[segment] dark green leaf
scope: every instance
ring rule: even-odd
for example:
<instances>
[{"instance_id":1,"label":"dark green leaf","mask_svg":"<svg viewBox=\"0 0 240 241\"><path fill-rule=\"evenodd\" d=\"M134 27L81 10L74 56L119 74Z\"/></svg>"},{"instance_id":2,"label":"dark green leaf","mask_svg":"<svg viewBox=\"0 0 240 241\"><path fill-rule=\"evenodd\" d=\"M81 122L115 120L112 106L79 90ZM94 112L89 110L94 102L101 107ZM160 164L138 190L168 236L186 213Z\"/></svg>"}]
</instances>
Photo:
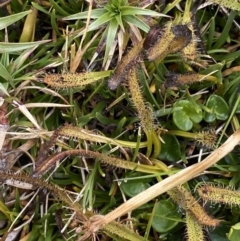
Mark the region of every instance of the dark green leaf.
<instances>
[{"instance_id":1,"label":"dark green leaf","mask_svg":"<svg viewBox=\"0 0 240 241\"><path fill-rule=\"evenodd\" d=\"M9 16L0 18L0 30L1 30L16 22L31 12L31 10L23 12L22 12L15 14L13 14Z\"/></svg>"},{"instance_id":2,"label":"dark green leaf","mask_svg":"<svg viewBox=\"0 0 240 241\"><path fill-rule=\"evenodd\" d=\"M166 160L170 161L175 162L179 160L181 156L180 145L176 137L172 135L164 135L160 137L163 139L164 143L162 143L161 148L161 152L159 156L159 159L162 160Z\"/></svg>"},{"instance_id":3,"label":"dark green leaf","mask_svg":"<svg viewBox=\"0 0 240 241\"><path fill-rule=\"evenodd\" d=\"M210 108L210 112L204 112L204 120L209 123L213 122L216 119L221 120L225 120L228 118L229 114L229 108L227 104L224 99L219 96L215 95L211 95L207 101L206 106L209 110Z\"/></svg>"},{"instance_id":4,"label":"dark green leaf","mask_svg":"<svg viewBox=\"0 0 240 241\"><path fill-rule=\"evenodd\" d=\"M182 107L182 110L174 111L173 114L173 120L175 124L178 128L182 130L187 131L191 130L193 126L193 123L199 123L202 119L202 113L201 109L197 111L194 107L189 101L185 100L181 100L175 104L174 107Z\"/></svg>"},{"instance_id":5,"label":"dark green leaf","mask_svg":"<svg viewBox=\"0 0 240 241\"><path fill-rule=\"evenodd\" d=\"M153 219L152 226L157 232L162 233L167 232L175 227L179 222L181 217L181 213L179 212L178 211L178 207L177 207L171 202L167 200L163 200L159 202L158 201L157 207L156 207Z\"/></svg>"}]
</instances>

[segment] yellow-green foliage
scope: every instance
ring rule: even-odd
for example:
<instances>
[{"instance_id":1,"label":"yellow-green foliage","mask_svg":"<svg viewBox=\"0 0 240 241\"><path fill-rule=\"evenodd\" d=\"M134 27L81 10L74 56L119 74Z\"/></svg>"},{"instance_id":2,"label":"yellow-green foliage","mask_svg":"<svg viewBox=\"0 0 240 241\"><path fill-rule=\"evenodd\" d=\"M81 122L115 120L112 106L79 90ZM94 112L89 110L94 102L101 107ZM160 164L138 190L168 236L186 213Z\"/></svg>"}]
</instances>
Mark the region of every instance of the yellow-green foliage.
<instances>
[{"instance_id":1,"label":"yellow-green foliage","mask_svg":"<svg viewBox=\"0 0 240 241\"><path fill-rule=\"evenodd\" d=\"M141 164L139 164L122 159L105 155L101 153L88 150L83 150L77 149L75 150L69 150L61 152L49 157L42 162L41 163L41 164L37 166L33 174L33 177L39 178L40 177L44 174L53 166L59 161L65 158L70 156L75 155L87 158L92 158L104 164L116 167L125 169L134 170L146 173L156 173L160 171L158 167Z\"/></svg>"}]
</instances>

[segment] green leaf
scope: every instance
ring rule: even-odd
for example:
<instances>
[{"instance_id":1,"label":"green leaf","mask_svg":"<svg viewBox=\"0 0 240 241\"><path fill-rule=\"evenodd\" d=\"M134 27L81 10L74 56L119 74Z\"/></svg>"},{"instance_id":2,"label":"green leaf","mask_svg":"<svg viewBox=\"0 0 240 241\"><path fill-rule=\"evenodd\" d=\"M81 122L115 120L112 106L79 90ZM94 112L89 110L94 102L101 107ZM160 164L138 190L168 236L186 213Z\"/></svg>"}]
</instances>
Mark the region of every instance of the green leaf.
<instances>
[{"instance_id":1,"label":"green leaf","mask_svg":"<svg viewBox=\"0 0 240 241\"><path fill-rule=\"evenodd\" d=\"M206 47L207 45L207 50L211 50L213 40L215 31L215 17L212 17L210 21L209 36L208 34L207 43Z\"/></svg>"},{"instance_id":2,"label":"green leaf","mask_svg":"<svg viewBox=\"0 0 240 241\"><path fill-rule=\"evenodd\" d=\"M128 6L122 6L124 7L120 7L122 16L127 15L139 15L156 16L165 16L167 15L161 14L159 13L148 9L144 9L136 7Z\"/></svg>"},{"instance_id":3,"label":"green leaf","mask_svg":"<svg viewBox=\"0 0 240 241\"><path fill-rule=\"evenodd\" d=\"M171 202L167 200L163 200L159 202L158 202L154 215L152 225L153 229L158 232L161 233L167 232L175 227L179 222L181 217L181 213L178 212L178 207L177 207Z\"/></svg>"},{"instance_id":4,"label":"green leaf","mask_svg":"<svg viewBox=\"0 0 240 241\"><path fill-rule=\"evenodd\" d=\"M228 235L228 239L231 241L240 241L240 223L235 224L234 226L232 226Z\"/></svg>"},{"instance_id":5,"label":"green leaf","mask_svg":"<svg viewBox=\"0 0 240 241\"><path fill-rule=\"evenodd\" d=\"M229 230L229 226L225 224L226 225L221 225L216 227L215 229L210 232L209 231L210 240L213 241L226 241L230 240L226 237Z\"/></svg>"},{"instance_id":6,"label":"green leaf","mask_svg":"<svg viewBox=\"0 0 240 241\"><path fill-rule=\"evenodd\" d=\"M214 121L215 121L215 119L221 120L225 120L228 118L229 114L229 108L227 104L223 98L219 96L215 95L211 95L207 101L206 106L209 110L210 108L210 112L204 112L204 117L203 117L206 122L210 123Z\"/></svg>"},{"instance_id":7,"label":"green leaf","mask_svg":"<svg viewBox=\"0 0 240 241\"><path fill-rule=\"evenodd\" d=\"M109 26L108 27L106 42L106 48L103 64L104 66L109 56L110 50L113 44L118 28L118 23L116 19L112 19L110 22Z\"/></svg>"},{"instance_id":8,"label":"green leaf","mask_svg":"<svg viewBox=\"0 0 240 241\"><path fill-rule=\"evenodd\" d=\"M18 51L22 51L23 50L32 48L41 45L39 44L44 44L50 41L51 40L45 40L41 41L32 42L20 43L8 43L0 42L0 53L10 53Z\"/></svg>"},{"instance_id":9,"label":"green leaf","mask_svg":"<svg viewBox=\"0 0 240 241\"><path fill-rule=\"evenodd\" d=\"M182 110L174 111L173 114L173 120L175 124L178 128L182 130L187 131L191 130L193 126L193 123L199 123L202 119L202 111L201 109L197 111L194 107L189 101L185 100L181 100L175 104L174 103L174 107L182 107Z\"/></svg>"},{"instance_id":10,"label":"green leaf","mask_svg":"<svg viewBox=\"0 0 240 241\"><path fill-rule=\"evenodd\" d=\"M143 31L147 33L149 31L150 27L141 20L138 18L134 16L123 16L123 18L122 16L123 20L129 23L134 25L143 30Z\"/></svg>"},{"instance_id":11,"label":"green leaf","mask_svg":"<svg viewBox=\"0 0 240 241\"><path fill-rule=\"evenodd\" d=\"M34 6L33 7L46 14L46 15L50 15L51 14L47 11L41 6L34 2L32 2L30 3Z\"/></svg>"},{"instance_id":12,"label":"green leaf","mask_svg":"<svg viewBox=\"0 0 240 241\"><path fill-rule=\"evenodd\" d=\"M13 77L23 65L24 63L29 57L37 47L38 46L34 46L33 48L25 50L26 51L22 52L20 56L16 58L12 64L12 67L10 71L10 75L11 73Z\"/></svg>"},{"instance_id":13,"label":"green leaf","mask_svg":"<svg viewBox=\"0 0 240 241\"><path fill-rule=\"evenodd\" d=\"M50 0L49 0L54 9L59 13L64 16L68 16L69 15L68 12L65 11L57 2L58 1Z\"/></svg>"},{"instance_id":14,"label":"green leaf","mask_svg":"<svg viewBox=\"0 0 240 241\"><path fill-rule=\"evenodd\" d=\"M163 139L164 143L162 143L161 148L161 152L159 156L159 159L163 160L167 160L170 161L175 162L179 160L181 156L180 145L176 137L172 135L164 135L160 137Z\"/></svg>"},{"instance_id":15,"label":"green leaf","mask_svg":"<svg viewBox=\"0 0 240 241\"><path fill-rule=\"evenodd\" d=\"M72 20L87 19L88 15L88 11L84 11L86 12L83 12L67 16L68 17L61 18L64 20ZM104 9L95 9L91 11L91 18L94 19L98 18L105 14L106 12L106 10Z\"/></svg>"},{"instance_id":16,"label":"green leaf","mask_svg":"<svg viewBox=\"0 0 240 241\"><path fill-rule=\"evenodd\" d=\"M104 14L91 24L90 25L89 24L88 31L91 31L96 29L100 26L107 22L108 22L114 18L112 17L111 16L109 12L108 12Z\"/></svg>"},{"instance_id":17,"label":"green leaf","mask_svg":"<svg viewBox=\"0 0 240 241\"><path fill-rule=\"evenodd\" d=\"M224 29L222 30L221 35L217 40L214 46L213 45L213 49L217 49L221 47L226 41L227 37L228 39L229 33L229 32L232 28L233 21L235 17L236 13L233 11L232 10L230 14L229 14L227 19L228 19L226 24L225 25Z\"/></svg>"},{"instance_id":18,"label":"green leaf","mask_svg":"<svg viewBox=\"0 0 240 241\"><path fill-rule=\"evenodd\" d=\"M118 120L114 120L104 116L100 113L97 112L96 115L96 119L101 123L107 125L114 124L118 124Z\"/></svg>"},{"instance_id":19,"label":"green leaf","mask_svg":"<svg viewBox=\"0 0 240 241\"><path fill-rule=\"evenodd\" d=\"M123 31L124 33L125 31L125 29L123 24L121 15L117 15L116 17L115 15L115 19L116 19L118 24L121 28Z\"/></svg>"},{"instance_id":20,"label":"green leaf","mask_svg":"<svg viewBox=\"0 0 240 241\"><path fill-rule=\"evenodd\" d=\"M120 3L121 6L123 6L127 5L128 1L129 0L121 0Z\"/></svg>"},{"instance_id":21,"label":"green leaf","mask_svg":"<svg viewBox=\"0 0 240 241\"><path fill-rule=\"evenodd\" d=\"M17 13L19 14L8 15L10 16L0 18L0 30L1 30L12 24L16 22L31 12L33 10L28 10L28 11Z\"/></svg>"},{"instance_id":22,"label":"green leaf","mask_svg":"<svg viewBox=\"0 0 240 241\"><path fill-rule=\"evenodd\" d=\"M51 14L51 24L52 28L56 33L58 36L62 36L62 34L60 32L56 22L56 12L54 8Z\"/></svg>"},{"instance_id":23,"label":"green leaf","mask_svg":"<svg viewBox=\"0 0 240 241\"><path fill-rule=\"evenodd\" d=\"M8 92L7 91L8 84L6 83L4 84L0 83L0 92L2 96L2 93L7 96L10 96Z\"/></svg>"},{"instance_id":24,"label":"green leaf","mask_svg":"<svg viewBox=\"0 0 240 241\"><path fill-rule=\"evenodd\" d=\"M128 180L125 182L124 180L121 184L121 188L122 190L127 196L132 197L133 197L145 190L149 188L150 186L149 181L150 183L151 179L147 179L141 178L142 179L132 180ZM130 176L127 177L129 178L133 178L140 174L137 173L135 173Z\"/></svg>"},{"instance_id":25,"label":"green leaf","mask_svg":"<svg viewBox=\"0 0 240 241\"><path fill-rule=\"evenodd\" d=\"M0 61L0 76L7 81L11 81L12 77L11 79L11 76L5 66L4 67Z\"/></svg>"},{"instance_id":26,"label":"green leaf","mask_svg":"<svg viewBox=\"0 0 240 241\"><path fill-rule=\"evenodd\" d=\"M1 201L0 202L0 210L3 214L4 212L4 214L10 221L11 217L10 219L10 213L9 215L10 212L7 206Z\"/></svg>"}]
</instances>

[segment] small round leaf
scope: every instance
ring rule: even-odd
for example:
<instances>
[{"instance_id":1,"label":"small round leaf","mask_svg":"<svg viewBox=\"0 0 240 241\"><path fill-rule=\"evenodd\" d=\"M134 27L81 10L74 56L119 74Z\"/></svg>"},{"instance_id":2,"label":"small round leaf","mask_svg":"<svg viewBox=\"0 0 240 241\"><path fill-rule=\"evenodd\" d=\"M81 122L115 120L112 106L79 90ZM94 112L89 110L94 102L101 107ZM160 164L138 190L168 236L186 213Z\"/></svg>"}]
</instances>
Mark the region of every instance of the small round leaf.
<instances>
[{"instance_id":1,"label":"small round leaf","mask_svg":"<svg viewBox=\"0 0 240 241\"><path fill-rule=\"evenodd\" d=\"M162 145L161 152L159 156L159 159L164 160L175 162L181 157L180 145L176 137L172 135L164 135L160 137L162 138L164 142Z\"/></svg>"},{"instance_id":2,"label":"small round leaf","mask_svg":"<svg viewBox=\"0 0 240 241\"><path fill-rule=\"evenodd\" d=\"M193 125L193 123L199 123L202 119L202 111L199 107L199 109L196 109L194 105L188 101L186 100L181 100L175 104L174 107L180 107L183 109L174 112L173 115L173 120L176 126L180 129L184 131L188 131L192 129Z\"/></svg>"},{"instance_id":3,"label":"small round leaf","mask_svg":"<svg viewBox=\"0 0 240 241\"><path fill-rule=\"evenodd\" d=\"M181 213L178 212L178 208L176 207L174 203L173 203L168 200L163 200L159 202L158 203L156 207L153 219L152 224L153 229L161 233L167 232L172 229L178 224L181 219Z\"/></svg>"},{"instance_id":4,"label":"small round leaf","mask_svg":"<svg viewBox=\"0 0 240 241\"><path fill-rule=\"evenodd\" d=\"M229 114L229 108L227 104L223 98L219 96L215 95L211 95L208 99L206 105L207 108L210 109L210 112L204 112L204 120L209 123L211 123L217 119L220 120L225 120L228 118Z\"/></svg>"},{"instance_id":5,"label":"small round leaf","mask_svg":"<svg viewBox=\"0 0 240 241\"><path fill-rule=\"evenodd\" d=\"M123 181L121 184L121 188L122 190L127 196L132 197L133 197L145 190L149 188L150 186L149 182L151 182L151 179L147 178L148 179L143 178L141 179L131 180ZM136 174L134 174L130 176L132 177L136 176Z\"/></svg>"}]
</instances>

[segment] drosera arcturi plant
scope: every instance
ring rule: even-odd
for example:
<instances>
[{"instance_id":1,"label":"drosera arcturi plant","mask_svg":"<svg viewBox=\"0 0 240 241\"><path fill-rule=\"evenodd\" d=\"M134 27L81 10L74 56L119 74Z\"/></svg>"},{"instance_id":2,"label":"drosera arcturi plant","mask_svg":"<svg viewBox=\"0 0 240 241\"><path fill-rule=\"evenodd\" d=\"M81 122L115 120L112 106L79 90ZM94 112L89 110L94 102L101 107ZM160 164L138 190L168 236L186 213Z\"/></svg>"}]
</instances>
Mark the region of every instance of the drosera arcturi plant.
<instances>
[{"instance_id":1,"label":"drosera arcturi plant","mask_svg":"<svg viewBox=\"0 0 240 241\"><path fill-rule=\"evenodd\" d=\"M187 189L182 186L179 186L175 188L177 190L173 189L169 191L170 195L173 199L175 201L184 209L187 210L193 214L199 224L200 224L207 227L211 227L215 228L221 221L221 220L216 219L209 216L203 208ZM171 195L171 192L176 192L176 194L175 195Z\"/></svg>"},{"instance_id":2,"label":"drosera arcturi plant","mask_svg":"<svg viewBox=\"0 0 240 241\"><path fill-rule=\"evenodd\" d=\"M147 151L146 155L147 157L151 155L152 149L152 144L154 147L152 157L156 157L160 154L161 146L160 141L155 130L154 123L153 113L152 109L145 104L142 94L138 79L137 73L137 69L136 67L132 67L129 72L128 81L128 86L132 99L134 105L137 110L141 126L142 127L147 138Z\"/></svg>"},{"instance_id":3,"label":"drosera arcturi plant","mask_svg":"<svg viewBox=\"0 0 240 241\"><path fill-rule=\"evenodd\" d=\"M141 54L145 55L150 62L156 59L163 59L170 53L174 53L181 50L181 49L189 44L191 40L191 32L186 25L179 25L173 26L171 22L167 24L166 29L162 30L158 26L154 26L150 29L149 33L144 40L141 41L130 51L126 55L119 64L114 72L113 76L108 80L108 85L110 89L116 89L125 77L126 78L133 103L137 110L141 125L147 137L148 146L146 155L149 156L151 155L152 147L152 142L154 146L154 150L153 157L157 157L160 152L160 142L154 129L154 122L153 113L150 107L146 106L144 99L142 95L141 90L138 79L137 70L137 64L140 60Z\"/></svg>"},{"instance_id":4,"label":"drosera arcturi plant","mask_svg":"<svg viewBox=\"0 0 240 241\"><path fill-rule=\"evenodd\" d=\"M87 158L93 158L100 161L101 163L112 166L118 168L126 169L131 170L135 170L140 172L151 173L158 173L162 170L161 169L155 166L146 165L132 162L124 160L124 159L117 158L113 156L113 157L97 152L86 150L80 150L76 149L78 150L67 150L53 155L44 160L35 170L33 174L34 177L40 177L43 175L58 162L58 161L70 156L76 155Z\"/></svg>"},{"instance_id":5,"label":"drosera arcturi plant","mask_svg":"<svg viewBox=\"0 0 240 241\"><path fill-rule=\"evenodd\" d=\"M142 57L142 51L144 40L141 40L140 42L130 49L126 55L125 55L117 66L114 72L114 73L108 81L108 85L109 89L114 90L126 79L129 72L131 68L135 66L141 61Z\"/></svg>"},{"instance_id":6,"label":"drosera arcturi plant","mask_svg":"<svg viewBox=\"0 0 240 241\"><path fill-rule=\"evenodd\" d=\"M187 230L186 235L188 241L198 240L200 241L204 240L204 228L208 228L209 227L214 228L222 221L209 216L207 213L204 209L199 203L198 201L185 186L181 185L182 186L177 186L168 191L167 193L170 197L177 205L180 210L181 210L185 213L186 229ZM165 165L166 164L161 163L157 160L153 161L156 165L160 165L163 170L167 173L171 170ZM158 180L161 181L161 177L157 177Z\"/></svg>"},{"instance_id":7,"label":"drosera arcturi plant","mask_svg":"<svg viewBox=\"0 0 240 241\"><path fill-rule=\"evenodd\" d=\"M194 83L199 83L205 80L212 81L210 82L217 83L217 79L215 76L203 75L196 73L189 72L191 73L183 74L169 73L165 75L165 80L164 85L166 88L173 87L180 87L186 85L190 85Z\"/></svg>"},{"instance_id":8,"label":"drosera arcturi plant","mask_svg":"<svg viewBox=\"0 0 240 241\"><path fill-rule=\"evenodd\" d=\"M172 26L171 22L166 26L168 26L164 32L165 35L152 37L152 31L150 31L151 41L152 43L154 37L168 43L166 44L162 51L156 51L162 44L157 41L153 46L151 44L149 49L146 49L146 43L144 50L144 40L141 41L129 51L119 64L114 72L113 76L108 80L108 87L111 89L116 89L123 79L127 77L129 88L133 102L137 110L141 125L147 137L148 146L147 147L147 156L150 156L152 151L152 142L154 145L154 150L153 157L157 157L160 152L160 142L154 129L153 116L151 109L145 105L140 88L137 75L136 65L140 60L143 49L149 60L152 61L158 58L164 58L167 54L176 52L187 45L191 40L191 33L185 25L180 25ZM63 88L77 86L81 86L92 83L92 73L83 73L81 74L67 74L63 75L55 74L47 75L42 81L55 87L61 87ZM167 36L171 38L168 42L162 39ZM94 73L96 77L98 79L97 73Z\"/></svg>"},{"instance_id":9,"label":"drosera arcturi plant","mask_svg":"<svg viewBox=\"0 0 240 241\"><path fill-rule=\"evenodd\" d=\"M149 136L149 132L154 131L153 122L153 115L151 109L147 107L142 96L140 88L138 81L137 70L137 68L133 67L129 70L128 69L125 71L129 73L128 82L128 87L130 90L133 102L138 112L138 114L140 118L141 125L145 133L146 133L147 139L150 144L148 150L147 155L151 155L151 148L152 142L150 141L152 137L151 135ZM201 218L200 214L201 210L198 205L193 202L197 201L192 198L191 200L191 204L189 204L189 206L193 207L193 212L197 213L199 220L199 222L201 222L206 225L215 226L217 224L213 222L210 217L206 220L210 221L205 224L206 218ZM177 47L178 42L176 37L176 44L175 42L175 38L172 43L172 47L167 54L171 52L179 51L180 48L176 47L175 49L175 43ZM177 35L179 30L180 29L185 26L181 25L180 25L172 28L171 28L170 32L172 31L173 33ZM158 153L156 152L160 149L154 147L154 151L157 153L152 156L156 157L159 152ZM183 36L183 42L184 42L183 46L185 46L187 41L185 41ZM153 144L157 143L159 146L159 141L156 135L153 137L157 138L158 143L156 142ZM142 50L141 51L137 53L136 57L138 57ZM64 82L60 81L63 87L64 87ZM126 167L120 166L115 164L115 166L116 166L124 168ZM189 199L189 196L187 196L186 199ZM131 58L133 59L130 63L135 59ZM119 80L117 84L120 82ZM210 222L211 220L212 222L211 224ZM107 163L110 164L112 163Z\"/></svg>"},{"instance_id":10,"label":"drosera arcturi plant","mask_svg":"<svg viewBox=\"0 0 240 241\"><path fill-rule=\"evenodd\" d=\"M55 144L56 144L57 138L61 137L72 138L78 140L83 140L95 142L110 144L119 146L119 148L126 147L133 148L137 147L135 142L125 141L117 139L112 139L101 135L89 130L85 129L84 128L71 125L64 125L55 130L51 138L50 145L51 146ZM147 142L143 142L139 143L139 148L143 148L147 146Z\"/></svg>"},{"instance_id":11,"label":"drosera arcturi plant","mask_svg":"<svg viewBox=\"0 0 240 241\"><path fill-rule=\"evenodd\" d=\"M146 44L144 46L144 50L146 53L146 58L150 61L152 61L157 60L158 62L164 59L169 54L178 52L189 44L192 40L192 33L187 26L188 25L174 25L173 22L168 22L165 28L160 31L160 37L158 35L156 39L157 41L152 45L151 43L150 45ZM147 43L148 39L146 36L146 41ZM163 33L161 33L162 30Z\"/></svg>"},{"instance_id":12,"label":"drosera arcturi plant","mask_svg":"<svg viewBox=\"0 0 240 241\"><path fill-rule=\"evenodd\" d=\"M53 74L46 74L44 78L43 77L43 82L54 88L65 88L78 87L82 87L92 83L94 83L99 80L109 76L110 75L110 71L103 71L101 72L90 72L71 74L73 73Z\"/></svg>"}]
</instances>

